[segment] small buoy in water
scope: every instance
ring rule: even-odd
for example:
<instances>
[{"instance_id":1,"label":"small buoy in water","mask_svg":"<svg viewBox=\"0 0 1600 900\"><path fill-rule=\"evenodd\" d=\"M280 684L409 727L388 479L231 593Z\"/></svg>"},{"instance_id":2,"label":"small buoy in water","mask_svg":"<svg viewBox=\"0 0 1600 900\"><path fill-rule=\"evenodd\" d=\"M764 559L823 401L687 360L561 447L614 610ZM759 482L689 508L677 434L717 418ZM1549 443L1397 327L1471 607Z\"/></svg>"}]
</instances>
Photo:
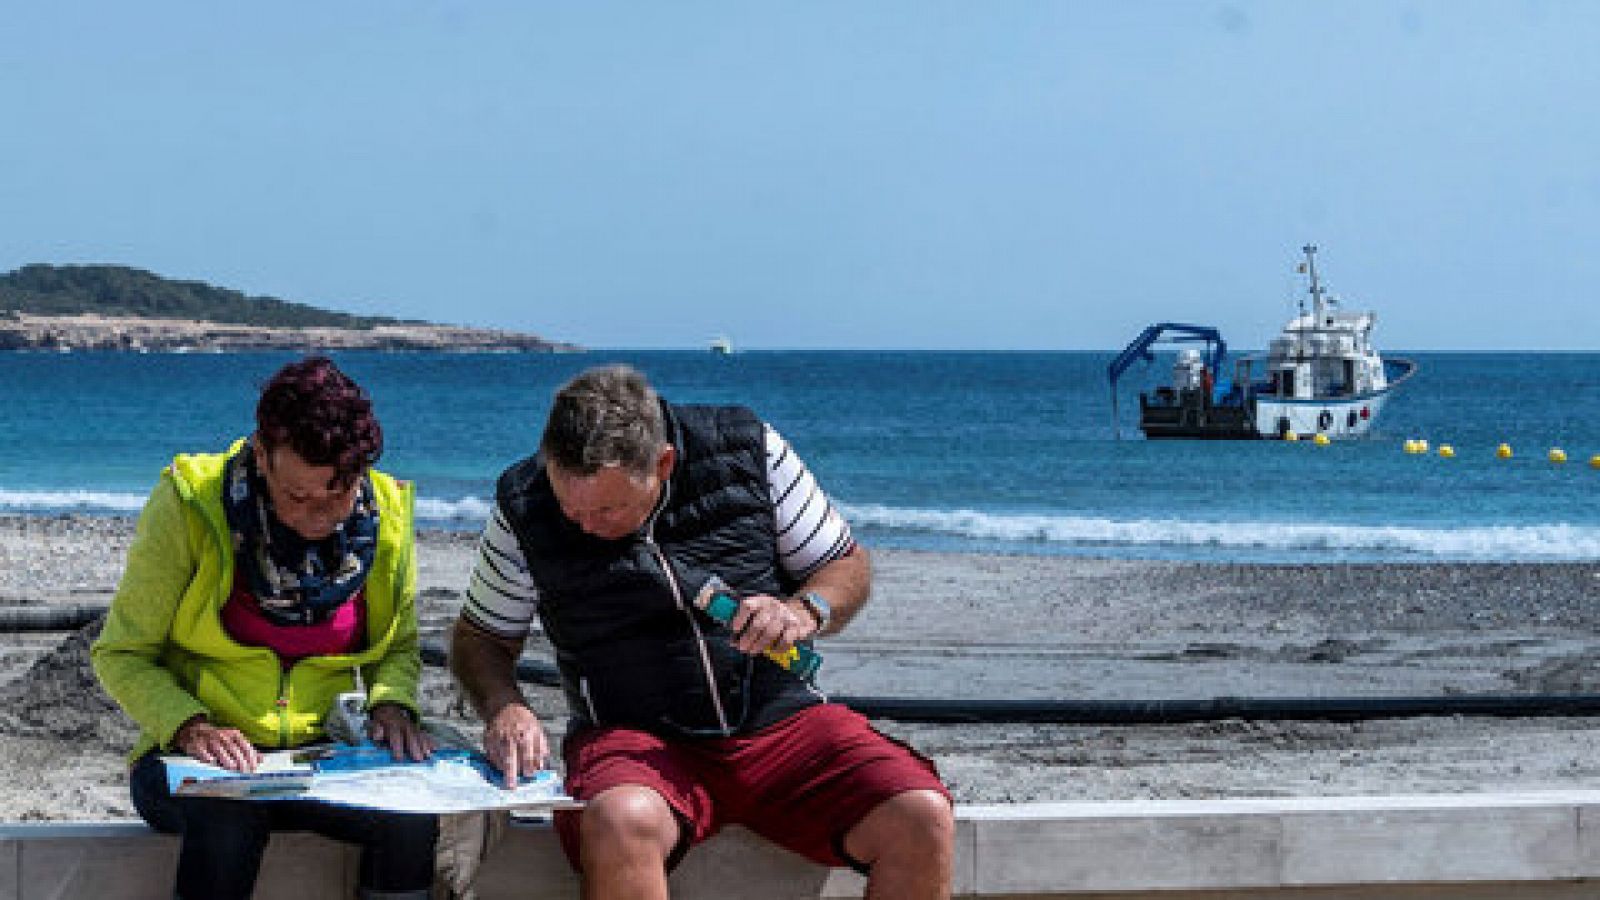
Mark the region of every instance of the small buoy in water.
<instances>
[{"instance_id":1,"label":"small buoy in water","mask_svg":"<svg viewBox=\"0 0 1600 900\"><path fill-rule=\"evenodd\" d=\"M1456 455L1452 445L1444 444L1438 448L1438 455L1443 458L1452 458Z\"/></svg>"},{"instance_id":2,"label":"small buoy in water","mask_svg":"<svg viewBox=\"0 0 1600 900\"><path fill-rule=\"evenodd\" d=\"M1500 459L1510 459L1513 455L1512 448L1506 443L1501 443L1496 450L1496 456Z\"/></svg>"},{"instance_id":3,"label":"small buoy in water","mask_svg":"<svg viewBox=\"0 0 1600 900\"><path fill-rule=\"evenodd\" d=\"M1427 454L1429 450L1429 442L1425 439L1420 439L1420 438L1415 441L1416 450L1415 452L1419 454Z\"/></svg>"},{"instance_id":4,"label":"small buoy in water","mask_svg":"<svg viewBox=\"0 0 1600 900\"><path fill-rule=\"evenodd\" d=\"M1406 439L1403 444L1403 451L1407 454L1415 454L1417 451L1416 443L1415 439Z\"/></svg>"},{"instance_id":5,"label":"small buoy in water","mask_svg":"<svg viewBox=\"0 0 1600 900\"><path fill-rule=\"evenodd\" d=\"M1565 451L1558 447L1554 447L1549 450L1547 455L1550 462L1557 463L1564 463L1568 460Z\"/></svg>"},{"instance_id":6,"label":"small buoy in water","mask_svg":"<svg viewBox=\"0 0 1600 900\"><path fill-rule=\"evenodd\" d=\"M1298 434L1291 430L1289 431L1285 431L1282 436L1282 440L1289 442L1294 442L1299 440Z\"/></svg>"},{"instance_id":7,"label":"small buoy in water","mask_svg":"<svg viewBox=\"0 0 1600 900\"><path fill-rule=\"evenodd\" d=\"M1313 439L1313 443L1320 446L1324 446L1330 444L1330 439L1326 434L1318 432Z\"/></svg>"},{"instance_id":8,"label":"small buoy in water","mask_svg":"<svg viewBox=\"0 0 1600 900\"><path fill-rule=\"evenodd\" d=\"M1600 469L1600 454L1595 454L1590 457L1589 462L1590 467L1596 469Z\"/></svg>"}]
</instances>

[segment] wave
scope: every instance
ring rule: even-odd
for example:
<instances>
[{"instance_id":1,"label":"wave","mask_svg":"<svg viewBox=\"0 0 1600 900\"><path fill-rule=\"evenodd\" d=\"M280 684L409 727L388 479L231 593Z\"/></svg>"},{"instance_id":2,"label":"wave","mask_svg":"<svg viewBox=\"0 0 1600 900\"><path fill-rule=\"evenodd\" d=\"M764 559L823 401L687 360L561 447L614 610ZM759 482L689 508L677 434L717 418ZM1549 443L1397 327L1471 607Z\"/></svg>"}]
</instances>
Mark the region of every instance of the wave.
<instances>
[{"instance_id":1,"label":"wave","mask_svg":"<svg viewBox=\"0 0 1600 900\"><path fill-rule=\"evenodd\" d=\"M420 523L480 526L488 520L493 506L492 502L475 496L447 499L419 496L415 505L415 517Z\"/></svg>"},{"instance_id":2,"label":"wave","mask_svg":"<svg viewBox=\"0 0 1600 900\"><path fill-rule=\"evenodd\" d=\"M0 490L0 512L22 514L82 513L100 515L119 515L136 514L141 510L147 498L145 493L84 490ZM416 501L415 514L419 522L439 524L471 524L477 527L487 520L491 507L490 502L474 496L446 499L421 496Z\"/></svg>"},{"instance_id":3,"label":"wave","mask_svg":"<svg viewBox=\"0 0 1600 900\"><path fill-rule=\"evenodd\" d=\"M841 504L841 510L855 528L874 528L984 541L1057 546L1061 548L1155 550L1211 557L1232 553L1280 554L1323 557L1474 561L1573 561L1600 558L1600 527L1563 524L1450 527L1379 526L1265 521L1215 522L1154 518L1121 520L1089 516L999 514L968 510L941 510Z\"/></svg>"},{"instance_id":4,"label":"wave","mask_svg":"<svg viewBox=\"0 0 1600 900\"><path fill-rule=\"evenodd\" d=\"M876 529L908 537L914 546L917 538L1011 544L1020 552L1088 550L1116 553L1148 553L1193 558L1226 558L1255 555L1301 558L1487 561L1576 561L1600 558L1600 527L1561 524L1437 527L1260 521L1215 522L1158 518L1116 519L1106 517L1041 514L1004 514L965 509L947 510L840 504L841 511L856 529ZM0 513L136 515L147 499L144 493L84 490L0 490ZM471 495L453 498L419 496L415 511L418 524L449 529L478 529L489 518L493 500Z\"/></svg>"},{"instance_id":5,"label":"wave","mask_svg":"<svg viewBox=\"0 0 1600 900\"><path fill-rule=\"evenodd\" d=\"M147 495L143 493L128 493L109 491L75 490L0 490L0 512L25 513L47 513L80 512L96 514L122 514L137 513L144 505Z\"/></svg>"}]
</instances>

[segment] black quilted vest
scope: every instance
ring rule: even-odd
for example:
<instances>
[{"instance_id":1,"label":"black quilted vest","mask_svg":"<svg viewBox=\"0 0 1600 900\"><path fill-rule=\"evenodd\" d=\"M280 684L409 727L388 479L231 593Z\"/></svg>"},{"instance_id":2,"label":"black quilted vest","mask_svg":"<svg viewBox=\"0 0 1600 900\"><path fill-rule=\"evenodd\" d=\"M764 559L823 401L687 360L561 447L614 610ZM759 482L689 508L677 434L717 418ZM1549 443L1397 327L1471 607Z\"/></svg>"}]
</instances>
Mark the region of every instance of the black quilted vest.
<instances>
[{"instance_id":1,"label":"black quilted vest","mask_svg":"<svg viewBox=\"0 0 1600 900\"><path fill-rule=\"evenodd\" d=\"M663 405L677 459L661 503L639 534L610 541L587 535L561 513L539 457L528 458L506 470L497 486L497 500L518 540L539 593L539 613L547 636L554 646L575 729L589 725L624 725L676 737L709 737L752 732L824 699L820 692L762 656L748 657L731 647L729 630L692 607L694 596L713 573L739 592L785 595L797 587L778 567L774 511L769 498L762 423L751 410L741 407Z\"/></svg>"}]
</instances>

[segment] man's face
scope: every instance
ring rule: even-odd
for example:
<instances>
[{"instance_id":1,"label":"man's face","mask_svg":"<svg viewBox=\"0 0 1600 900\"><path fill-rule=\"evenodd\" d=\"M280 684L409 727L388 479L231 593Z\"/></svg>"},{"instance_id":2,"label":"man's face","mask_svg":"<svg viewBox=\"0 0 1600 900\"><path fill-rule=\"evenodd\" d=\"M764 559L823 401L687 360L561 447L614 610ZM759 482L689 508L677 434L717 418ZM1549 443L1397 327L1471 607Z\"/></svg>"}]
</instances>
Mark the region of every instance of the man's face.
<instances>
[{"instance_id":1,"label":"man's face","mask_svg":"<svg viewBox=\"0 0 1600 900\"><path fill-rule=\"evenodd\" d=\"M546 470L554 493L564 515L586 533L605 540L616 540L633 534L642 528L657 503L664 482L670 476L674 449L669 445L663 448L653 471L642 473L619 466L605 467L590 475L574 474L547 461Z\"/></svg>"},{"instance_id":2,"label":"man's face","mask_svg":"<svg viewBox=\"0 0 1600 900\"><path fill-rule=\"evenodd\" d=\"M255 447L257 467L267 486L274 513L279 521L307 540L318 540L328 537L336 527L350 516L359 492L359 479L351 479L345 484L335 483L335 468L331 466L312 466L286 445L267 452L258 440Z\"/></svg>"}]
</instances>

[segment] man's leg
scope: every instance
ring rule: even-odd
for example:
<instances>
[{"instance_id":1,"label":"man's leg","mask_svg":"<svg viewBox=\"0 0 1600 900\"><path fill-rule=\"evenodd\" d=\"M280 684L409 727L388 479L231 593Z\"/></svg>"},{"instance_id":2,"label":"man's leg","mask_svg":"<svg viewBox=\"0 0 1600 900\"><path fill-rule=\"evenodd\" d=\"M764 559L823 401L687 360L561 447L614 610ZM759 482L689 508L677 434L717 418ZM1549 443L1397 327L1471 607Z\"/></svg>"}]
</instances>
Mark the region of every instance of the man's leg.
<instances>
[{"instance_id":1,"label":"man's leg","mask_svg":"<svg viewBox=\"0 0 1600 900\"><path fill-rule=\"evenodd\" d=\"M588 729L568 736L563 749L566 766L566 786L573 797L586 803L581 811L557 811L554 821L566 856L583 877L583 897L587 900L652 900L668 898L666 874L690 846L715 831L716 818L711 799L685 750L649 733L623 728Z\"/></svg>"},{"instance_id":2,"label":"man's leg","mask_svg":"<svg viewBox=\"0 0 1600 900\"><path fill-rule=\"evenodd\" d=\"M913 899L942 900L951 896L954 820L951 804L944 795L930 790L913 790L901 793L881 803L845 835L844 850L854 859L867 865L870 871L867 897L873 900L908 900Z\"/></svg>"},{"instance_id":3,"label":"man's leg","mask_svg":"<svg viewBox=\"0 0 1600 900\"><path fill-rule=\"evenodd\" d=\"M669 805L656 790L636 785L621 785L606 790L589 800L581 815L580 863L585 900L668 900L667 862L679 840L679 824Z\"/></svg>"},{"instance_id":4,"label":"man's leg","mask_svg":"<svg viewBox=\"0 0 1600 900\"><path fill-rule=\"evenodd\" d=\"M869 876L869 897L914 900L950 897L954 826L951 800L932 762L903 743L878 733L862 715L838 704L818 704L741 741L736 755L715 770L727 777L719 780L716 796L725 819L745 825L775 843L825 866L851 866Z\"/></svg>"}]
</instances>

